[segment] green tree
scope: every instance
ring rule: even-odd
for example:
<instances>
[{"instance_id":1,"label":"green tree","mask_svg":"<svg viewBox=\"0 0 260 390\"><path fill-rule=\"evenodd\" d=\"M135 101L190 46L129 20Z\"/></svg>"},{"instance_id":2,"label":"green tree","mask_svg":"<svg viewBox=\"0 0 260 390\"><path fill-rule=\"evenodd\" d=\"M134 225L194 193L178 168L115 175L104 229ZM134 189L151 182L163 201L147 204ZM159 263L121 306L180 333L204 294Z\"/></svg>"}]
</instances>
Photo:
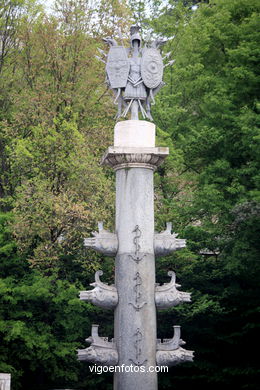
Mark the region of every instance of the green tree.
<instances>
[{"instance_id":1,"label":"green tree","mask_svg":"<svg viewBox=\"0 0 260 390\"><path fill-rule=\"evenodd\" d=\"M259 228L259 160L258 91L259 36L257 27L259 14L259 4L254 0L246 1L234 0L227 2L221 0L207 4L199 4L196 10L171 2L159 18L151 22L156 31L170 38L164 51L173 50L174 65L166 71L165 80L167 84L158 97L154 117L160 128L159 137L163 142L171 140L172 151L168 161L158 172L156 179L157 193L158 225L162 225L168 215L175 223L176 229L188 242L188 250L158 263L158 274L161 279L166 267L176 269L183 287L193 290L193 304L181 306L161 315L164 321L183 324L184 339L189 340L189 347L197 351L194 363L173 370L175 386L184 382L186 386L197 385L203 389L235 386L240 389L257 388L256 373L256 362L250 358L249 348L254 342L257 326L256 319L259 278L257 233ZM162 388L171 388L171 375L160 378ZM202 255L207 250L212 252L212 256Z\"/></svg>"},{"instance_id":2,"label":"green tree","mask_svg":"<svg viewBox=\"0 0 260 390\"><path fill-rule=\"evenodd\" d=\"M72 2L56 1L56 15L47 16L33 7L29 14L22 14L16 29L16 37L19 48L15 53L16 73L9 91L9 98L12 103L0 124L2 131L3 164L5 168L2 174L2 207L15 207L14 229L20 249L31 259L33 265L48 269L62 266L65 257L83 262L87 259L82 244L84 234L89 234L100 218L110 225L114 204L111 175L99 167L99 161L107 146L112 143L113 110L104 80L104 71L95 57L102 36L108 33L112 34L119 19L123 22L128 9L115 1L95 9L87 3L78 0ZM97 30L93 29L93 18L100 18L102 22ZM7 77L9 71L7 65L4 72ZM115 19L109 20L112 12Z\"/></svg>"},{"instance_id":3,"label":"green tree","mask_svg":"<svg viewBox=\"0 0 260 390\"><path fill-rule=\"evenodd\" d=\"M112 34L120 17L125 24L124 17L127 7L116 2L103 3L102 9L81 8L83 1L65 2L55 15L46 15L42 10L27 3L18 15L12 37L15 43L5 56L0 81L1 96L0 107L1 186L0 199L1 214L0 221L0 298L1 302L0 317L1 348L0 353L0 371L12 373L14 389L46 389L52 387L85 387L98 380L86 374L86 366L78 363L76 357L76 349L85 345L84 339L89 335L91 322L100 322L111 337L111 321L106 325L110 317L92 306L81 302L78 298L78 291L83 289L93 278L101 257L93 253L91 260L83 248L83 237L96 227L97 221L103 219L107 226L111 225L114 204L112 174L98 165L103 152L112 141L114 111L104 81L104 69L94 57L102 36ZM94 11L102 21L95 32L92 28ZM100 387L106 388L106 378L100 378ZM111 270L111 263L104 259L104 268ZM109 19L112 11L115 15L114 20Z\"/></svg>"}]
</instances>

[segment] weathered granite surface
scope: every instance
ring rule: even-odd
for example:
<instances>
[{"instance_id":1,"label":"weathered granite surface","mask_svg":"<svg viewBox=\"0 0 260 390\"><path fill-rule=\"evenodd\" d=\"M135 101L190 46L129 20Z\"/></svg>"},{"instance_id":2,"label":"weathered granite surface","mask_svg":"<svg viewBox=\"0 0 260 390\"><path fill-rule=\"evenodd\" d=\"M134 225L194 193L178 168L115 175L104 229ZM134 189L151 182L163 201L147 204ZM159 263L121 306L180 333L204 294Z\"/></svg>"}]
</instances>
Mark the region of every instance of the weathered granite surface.
<instances>
[{"instance_id":1,"label":"weathered granite surface","mask_svg":"<svg viewBox=\"0 0 260 390\"><path fill-rule=\"evenodd\" d=\"M11 374L7 373L0 373L0 390L10 390L11 388Z\"/></svg>"},{"instance_id":2,"label":"weathered granite surface","mask_svg":"<svg viewBox=\"0 0 260 390\"><path fill-rule=\"evenodd\" d=\"M156 366L156 310L154 297L155 285L155 265L153 237L154 233L153 186L153 171L145 168L134 168L126 169L122 168L116 171L116 229L119 245L116 258L115 275L115 285L120 294L119 302L115 310L114 333L115 341L119 356L119 364L152 366ZM114 373L114 388L120 390L126 389L133 390L137 387L144 390L157 389L157 373L138 372L134 374L130 373Z\"/></svg>"}]
</instances>

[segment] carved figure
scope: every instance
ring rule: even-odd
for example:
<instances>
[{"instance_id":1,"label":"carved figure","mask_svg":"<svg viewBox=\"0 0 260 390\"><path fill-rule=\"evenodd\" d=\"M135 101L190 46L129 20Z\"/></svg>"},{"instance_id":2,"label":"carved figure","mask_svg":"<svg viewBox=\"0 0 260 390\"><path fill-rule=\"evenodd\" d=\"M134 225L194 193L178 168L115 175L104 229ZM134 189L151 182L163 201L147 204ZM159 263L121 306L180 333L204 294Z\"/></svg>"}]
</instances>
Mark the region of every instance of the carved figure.
<instances>
[{"instance_id":1,"label":"carved figure","mask_svg":"<svg viewBox=\"0 0 260 390\"><path fill-rule=\"evenodd\" d=\"M157 308L162 309L163 309L178 305L179 303L186 302L190 302L191 300L191 294L189 293L178 291L177 287L181 287L180 285L176 283L176 276L174 272L169 270L168 275L171 276L171 281L160 286L160 285L156 284L155 291L155 300Z\"/></svg>"},{"instance_id":2,"label":"carved figure","mask_svg":"<svg viewBox=\"0 0 260 390\"><path fill-rule=\"evenodd\" d=\"M100 337L98 334L98 329L99 325L93 324L92 329L91 336L85 340L92 345L85 349L78 350L78 359L90 362L97 363L104 365L110 366L118 364L118 354L113 339L109 343L108 338L104 337Z\"/></svg>"},{"instance_id":3,"label":"carved figure","mask_svg":"<svg viewBox=\"0 0 260 390\"><path fill-rule=\"evenodd\" d=\"M186 350L181 347L173 351L157 351L156 354L156 362L158 366L174 366L181 363L186 362L192 362L193 360L194 353L195 352Z\"/></svg>"},{"instance_id":4,"label":"carved figure","mask_svg":"<svg viewBox=\"0 0 260 390\"><path fill-rule=\"evenodd\" d=\"M92 363L96 363L102 365L113 366L117 364L118 360L118 356L117 352L109 349L100 348L96 348L91 346L90 347L82 350L78 350L78 356L79 360L83 361L87 361Z\"/></svg>"},{"instance_id":5,"label":"carved figure","mask_svg":"<svg viewBox=\"0 0 260 390\"><path fill-rule=\"evenodd\" d=\"M81 291L80 294L80 300L87 301L92 303L97 306L110 309L115 308L118 302L118 295L116 287L114 285L110 285L110 286L100 281L100 276L103 275L103 271L99 270L95 273L95 282L90 284L90 285L96 287L92 290L86 291Z\"/></svg>"},{"instance_id":6,"label":"carved figure","mask_svg":"<svg viewBox=\"0 0 260 390\"><path fill-rule=\"evenodd\" d=\"M131 112L131 119L138 119L138 113L141 112L143 118L153 120L151 114L151 104L155 104L154 97L164 85L162 80L163 70L165 66L172 65L174 61L170 61L164 66L159 48L167 41L163 39L158 39L151 43L150 47L146 46L142 48L141 44L140 27L135 25L130 27L130 48L126 48L122 45L118 45L115 39L109 37L103 39L110 47L107 57L107 62L103 59L97 56L97 58L106 64L106 81L108 85L113 91L115 95L114 103L118 105L118 110L116 118L122 117L126 117L129 111ZM171 53L167 53L164 58L169 58ZM102 55L106 57L105 53L101 50L99 50Z\"/></svg>"},{"instance_id":7,"label":"carved figure","mask_svg":"<svg viewBox=\"0 0 260 390\"><path fill-rule=\"evenodd\" d=\"M158 256L164 256L169 254L175 251L186 247L186 240L177 238L179 234L173 233L171 233L172 228L172 224L171 222L167 222L166 226L166 230L160 233L155 232L154 241L154 245L155 255Z\"/></svg>"},{"instance_id":8,"label":"carved figure","mask_svg":"<svg viewBox=\"0 0 260 390\"><path fill-rule=\"evenodd\" d=\"M169 351L177 349L182 345L186 344L185 343L180 337L181 333L180 332L180 326L173 326L174 330L174 334L172 339L163 339L163 342L160 341L162 340L157 340L157 350L167 350Z\"/></svg>"},{"instance_id":9,"label":"carved figure","mask_svg":"<svg viewBox=\"0 0 260 390\"><path fill-rule=\"evenodd\" d=\"M174 326L174 334L172 339L164 339L162 343L161 340L157 340L157 346L156 359L157 365L163 365L172 366L180 363L189 361L193 361L193 356L194 352L186 350L180 346L186 344L180 337L181 333L180 332L180 326Z\"/></svg>"},{"instance_id":10,"label":"carved figure","mask_svg":"<svg viewBox=\"0 0 260 390\"><path fill-rule=\"evenodd\" d=\"M94 249L103 254L109 256L115 256L116 253L118 248L118 240L116 234L108 231L103 228L103 222L98 222L98 232L95 231L91 233L95 236L93 237L84 239L84 243L85 247Z\"/></svg>"}]
</instances>

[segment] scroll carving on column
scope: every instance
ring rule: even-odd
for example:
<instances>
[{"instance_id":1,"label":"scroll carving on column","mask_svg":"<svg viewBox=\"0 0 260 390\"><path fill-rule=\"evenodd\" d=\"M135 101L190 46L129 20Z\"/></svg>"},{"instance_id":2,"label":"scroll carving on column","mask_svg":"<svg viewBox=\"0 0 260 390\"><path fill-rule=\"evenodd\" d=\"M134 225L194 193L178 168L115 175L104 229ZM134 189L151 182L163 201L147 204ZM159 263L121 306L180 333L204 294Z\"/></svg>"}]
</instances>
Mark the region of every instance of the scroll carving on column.
<instances>
[{"instance_id":1,"label":"scroll carving on column","mask_svg":"<svg viewBox=\"0 0 260 390\"><path fill-rule=\"evenodd\" d=\"M135 276L133 280L135 281L134 289L135 299L135 303L130 302L129 304L133 306L133 308L137 311L141 310L147 302L143 301L141 301L142 295L142 279L139 272L136 272Z\"/></svg>"},{"instance_id":2,"label":"scroll carving on column","mask_svg":"<svg viewBox=\"0 0 260 390\"><path fill-rule=\"evenodd\" d=\"M130 255L128 256L138 264L146 255L144 253L141 257L140 253L140 249L141 249L139 242L140 238L142 234L141 229L140 231L139 225L136 225L133 231L134 234L135 232L135 236L133 240L133 241L135 248L135 252L134 256Z\"/></svg>"},{"instance_id":3,"label":"scroll carving on column","mask_svg":"<svg viewBox=\"0 0 260 390\"><path fill-rule=\"evenodd\" d=\"M137 366L139 366L144 365L147 361L147 359L146 358L142 359L142 343L143 335L139 328L137 328L133 338L134 338L135 357L136 358L130 358L129 360Z\"/></svg>"}]
</instances>

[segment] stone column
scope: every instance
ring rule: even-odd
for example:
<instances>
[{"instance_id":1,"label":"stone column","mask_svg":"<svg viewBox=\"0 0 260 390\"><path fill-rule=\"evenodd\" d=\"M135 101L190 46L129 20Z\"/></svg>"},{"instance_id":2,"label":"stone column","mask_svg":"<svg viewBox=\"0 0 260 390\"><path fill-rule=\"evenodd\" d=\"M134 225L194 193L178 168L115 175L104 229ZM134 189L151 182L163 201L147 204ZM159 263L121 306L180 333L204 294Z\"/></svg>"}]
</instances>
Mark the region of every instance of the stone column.
<instances>
[{"instance_id":1,"label":"stone column","mask_svg":"<svg viewBox=\"0 0 260 390\"><path fill-rule=\"evenodd\" d=\"M155 356L156 352L156 312L154 296L155 282L155 269L153 245L153 171L148 168L125 168L120 169L116 172L117 200L116 232L118 236L119 245L115 267L115 284L118 292L120 291L118 304L115 310L114 333L119 358L118 365L149 366L156 366ZM150 390L157 389L157 373L129 373L114 373L115 389L136 389L138 384L142 390Z\"/></svg>"},{"instance_id":2,"label":"stone column","mask_svg":"<svg viewBox=\"0 0 260 390\"><path fill-rule=\"evenodd\" d=\"M127 120L116 124L114 134L114 146L109 147L101 162L111 167L116 171L116 233L110 233L103 228L103 223L99 222L99 232L94 232L94 237L85 239L85 245L109 256L115 256L115 285L109 286L101 282L99 278L103 271L97 271L93 290L80 292L80 299L89 301L101 307L107 307L115 310L114 328L114 339L109 342L107 338L98 336L98 325L92 325L92 335L86 340L91 346L78 352L79 359L106 365L118 365L114 375L114 390L157 390L157 372L149 371L149 367L159 365L174 365L181 362L192 360L192 351L187 351L180 347L185 343L180 338L180 327L175 325L173 338L161 341L156 338L157 333L156 320L156 307L161 309L170 307L190 300L190 294L178 291L174 272L170 271L171 281L159 287L155 282L155 256L167 255L176 250L185 247L185 240L176 238L177 234L171 233L171 223L167 223L167 229L159 234L154 231L154 196L153 175L154 171L163 161L168 154L168 148L155 147L155 126L151 122L135 120ZM128 365L128 371L121 369Z\"/></svg>"},{"instance_id":3,"label":"stone column","mask_svg":"<svg viewBox=\"0 0 260 390\"><path fill-rule=\"evenodd\" d=\"M118 304L115 311L115 337L119 358L118 364L141 366L155 366L156 342L156 314L154 296L155 277L154 268L153 233L154 228L153 213L153 171L139 163L141 167L130 167L126 166L117 170L116 175L116 184L117 204L116 211L116 232L118 236L119 246L116 258L115 279L117 290L121 292ZM136 389L137 384L143 389L157 389L157 373L149 374L139 373L135 374L131 373L115 373L115 389Z\"/></svg>"},{"instance_id":4,"label":"stone column","mask_svg":"<svg viewBox=\"0 0 260 390\"><path fill-rule=\"evenodd\" d=\"M115 342L118 354L118 366L125 365L131 367L132 372L115 372L114 377L114 389L119 390L127 389L132 390L139 388L143 390L157 390L157 372L148 372L148 366L156 367L156 326L155 287L154 227L154 203L153 172L157 165L168 153L167 148L155 148L155 126L151 123L143 121L133 120L118 123L115 128L114 143L114 148L109 150L103 161L116 170L116 232L118 240L118 248L115 266L115 285L119 294L119 299L115 311L114 332ZM142 366L145 372L140 372L140 368L134 368Z\"/></svg>"}]
</instances>

